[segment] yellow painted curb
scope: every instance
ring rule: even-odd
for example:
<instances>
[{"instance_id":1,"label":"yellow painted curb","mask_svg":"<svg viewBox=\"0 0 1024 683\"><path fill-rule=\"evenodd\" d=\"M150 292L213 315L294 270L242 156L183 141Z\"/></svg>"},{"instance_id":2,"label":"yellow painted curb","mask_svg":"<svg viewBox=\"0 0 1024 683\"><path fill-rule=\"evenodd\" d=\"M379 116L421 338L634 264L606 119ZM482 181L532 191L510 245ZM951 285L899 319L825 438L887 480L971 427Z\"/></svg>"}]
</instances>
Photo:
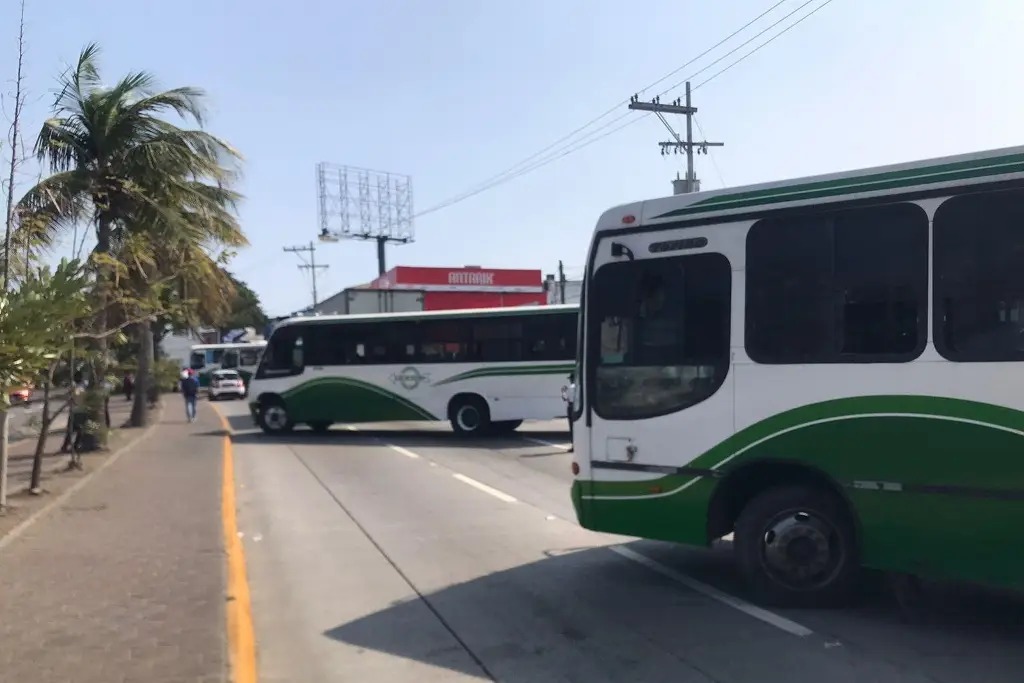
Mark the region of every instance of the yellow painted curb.
<instances>
[{"instance_id":1,"label":"yellow painted curb","mask_svg":"<svg viewBox=\"0 0 1024 683\"><path fill-rule=\"evenodd\" d=\"M227 560L227 592L228 598L226 612L227 639L231 682L236 683L255 683L257 679L255 641L250 592L247 577L243 542L238 532L233 459L230 425L224 415L214 407L225 431L223 442L222 514L225 549Z\"/></svg>"}]
</instances>

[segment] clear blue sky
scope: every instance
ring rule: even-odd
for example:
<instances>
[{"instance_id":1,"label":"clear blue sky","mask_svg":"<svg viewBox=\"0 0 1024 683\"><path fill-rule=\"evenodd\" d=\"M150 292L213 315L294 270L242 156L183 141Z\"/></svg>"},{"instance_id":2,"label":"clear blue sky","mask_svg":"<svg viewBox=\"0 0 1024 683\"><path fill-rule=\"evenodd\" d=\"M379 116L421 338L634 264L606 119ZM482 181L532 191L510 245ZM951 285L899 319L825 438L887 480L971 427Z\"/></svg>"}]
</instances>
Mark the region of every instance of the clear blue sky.
<instances>
[{"instance_id":1,"label":"clear blue sky","mask_svg":"<svg viewBox=\"0 0 1024 683\"><path fill-rule=\"evenodd\" d=\"M111 82L128 70L149 69L165 86L196 85L209 92L209 129L236 145L247 158L241 219L252 245L238 256L232 269L258 292L270 314L284 314L310 303L309 278L282 248L317 236L316 162L325 161L411 174L418 211L457 194L532 154L706 49L773 4L770 0L699 1L695 0L522 0L516 3L462 0L344 2L191 0L164 2L27 0L27 86L31 94L26 130L33 137L46 113L57 74L91 40L103 45L103 71ZM698 160L698 172L706 189L848 169L1022 143L1024 5L998 0L835 0L814 16L695 93L698 119L709 138L726 142L726 147ZM625 201L668 194L682 157L660 157L656 143L667 135L655 118L651 117L514 181L417 220L415 244L390 249L388 264L541 268L552 273L562 258L571 277L580 273L593 223L603 209ZM317 257L331 266L320 279L321 296L371 279L377 271L373 244L346 242L322 246ZM14 75L17 2L0 3L0 80ZM755 27L663 84L663 88L689 75L804 1L789 0ZM790 23L791 19L693 80L696 84ZM823 2L815 0L793 19Z\"/></svg>"}]
</instances>

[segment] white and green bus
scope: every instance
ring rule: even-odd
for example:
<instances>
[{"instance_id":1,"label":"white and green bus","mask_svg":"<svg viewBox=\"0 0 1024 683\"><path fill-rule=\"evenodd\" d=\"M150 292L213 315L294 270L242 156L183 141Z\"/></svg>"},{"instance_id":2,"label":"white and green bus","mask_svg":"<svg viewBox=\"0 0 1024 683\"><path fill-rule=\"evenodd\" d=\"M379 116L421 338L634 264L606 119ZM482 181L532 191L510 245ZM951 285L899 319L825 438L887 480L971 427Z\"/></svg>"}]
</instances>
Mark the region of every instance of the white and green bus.
<instances>
[{"instance_id":1,"label":"white and green bus","mask_svg":"<svg viewBox=\"0 0 1024 683\"><path fill-rule=\"evenodd\" d=\"M197 372L201 387L208 387L212 373L217 370L224 369L237 369L247 386L255 372L261 355L268 343L264 340L259 341L209 344L199 344L191 346L190 367Z\"/></svg>"},{"instance_id":2,"label":"white and green bus","mask_svg":"<svg viewBox=\"0 0 1024 683\"><path fill-rule=\"evenodd\" d=\"M553 419L567 415L560 393L574 365L579 307L571 305L304 317L283 320L274 330L250 388L250 407L255 423L268 433L290 432L299 423L321 432L336 423L449 420L456 432L466 435L513 431L526 419Z\"/></svg>"},{"instance_id":3,"label":"white and green bus","mask_svg":"<svg viewBox=\"0 0 1024 683\"><path fill-rule=\"evenodd\" d=\"M649 200L612 208L600 217L589 252L582 304L580 385L575 402L576 449L572 497L580 524L589 529L700 546L731 534L740 573L759 600L776 604L824 604L848 595L861 566L906 575L1024 587L1024 361L1024 151L1021 147L781 182Z\"/></svg>"}]
</instances>

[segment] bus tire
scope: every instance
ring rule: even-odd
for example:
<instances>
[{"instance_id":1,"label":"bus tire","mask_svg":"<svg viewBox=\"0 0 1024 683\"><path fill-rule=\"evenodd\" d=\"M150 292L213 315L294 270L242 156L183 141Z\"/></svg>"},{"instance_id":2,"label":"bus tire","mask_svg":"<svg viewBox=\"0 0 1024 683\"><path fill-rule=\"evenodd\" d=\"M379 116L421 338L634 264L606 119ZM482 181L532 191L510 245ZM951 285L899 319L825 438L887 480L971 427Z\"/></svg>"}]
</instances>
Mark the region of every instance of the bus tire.
<instances>
[{"instance_id":1,"label":"bus tire","mask_svg":"<svg viewBox=\"0 0 1024 683\"><path fill-rule=\"evenodd\" d=\"M859 551L853 523L844 502L835 495L822 489L804 486L782 486L768 489L754 496L741 511L735 525L734 547L739 571L757 601L767 605L786 607L836 606L846 601L855 588L860 568Z\"/></svg>"},{"instance_id":2,"label":"bus tire","mask_svg":"<svg viewBox=\"0 0 1024 683\"><path fill-rule=\"evenodd\" d=\"M501 421L497 421L492 423L491 429L493 433L500 434L509 434L515 431L522 424L523 420L505 420Z\"/></svg>"},{"instance_id":3,"label":"bus tire","mask_svg":"<svg viewBox=\"0 0 1024 683\"><path fill-rule=\"evenodd\" d=\"M478 396L472 395L457 396L449 405L449 419L455 433L466 436L484 434L489 432L491 428L489 409L485 401Z\"/></svg>"},{"instance_id":4,"label":"bus tire","mask_svg":"<svg viewBox=\"0 0 1024 683\"><path fill-rule=\"evenodd\" d=\"M315 433L320 434L328 432L333 423L328 421L316 421L308 423L309 428Z\"/></svg>"},{"instance_id":5,"label":"bus tire","mask_svg":"<svg viewBox=\"0 0 1024 683\"><path fill-rule=\"evenodd\" d=\"M258 424L265 434L277 435L289 433L293 430L294 424L287 412L284 402L280 398L273 397L260 400L262 404L258 414Z\"/></svg>"}]
</instances>

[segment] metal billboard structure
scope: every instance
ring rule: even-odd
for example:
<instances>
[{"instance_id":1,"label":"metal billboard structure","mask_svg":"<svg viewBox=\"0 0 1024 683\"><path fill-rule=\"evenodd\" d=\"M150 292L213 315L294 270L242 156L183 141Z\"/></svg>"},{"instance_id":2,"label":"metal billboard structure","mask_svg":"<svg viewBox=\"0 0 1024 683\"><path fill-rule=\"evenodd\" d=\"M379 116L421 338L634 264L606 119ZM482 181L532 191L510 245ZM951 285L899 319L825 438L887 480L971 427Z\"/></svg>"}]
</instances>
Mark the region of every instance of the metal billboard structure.
<instances>
[{"instance_id":1,"label":"metal billboard structure","mask_svg":"<svg viewBox=\"0 0 1024 683\"><path fill-rule=\"evenodd\" d=\"M317 164L317 173L320 229L319 239L323 242L337 242L343 239L352 239L376 242L379 275L386 271L385 250L387 244L406 244L414 241L412 180L410 176L350 166L342 166L322 162Z\"/></svg>"}]
</instances>

